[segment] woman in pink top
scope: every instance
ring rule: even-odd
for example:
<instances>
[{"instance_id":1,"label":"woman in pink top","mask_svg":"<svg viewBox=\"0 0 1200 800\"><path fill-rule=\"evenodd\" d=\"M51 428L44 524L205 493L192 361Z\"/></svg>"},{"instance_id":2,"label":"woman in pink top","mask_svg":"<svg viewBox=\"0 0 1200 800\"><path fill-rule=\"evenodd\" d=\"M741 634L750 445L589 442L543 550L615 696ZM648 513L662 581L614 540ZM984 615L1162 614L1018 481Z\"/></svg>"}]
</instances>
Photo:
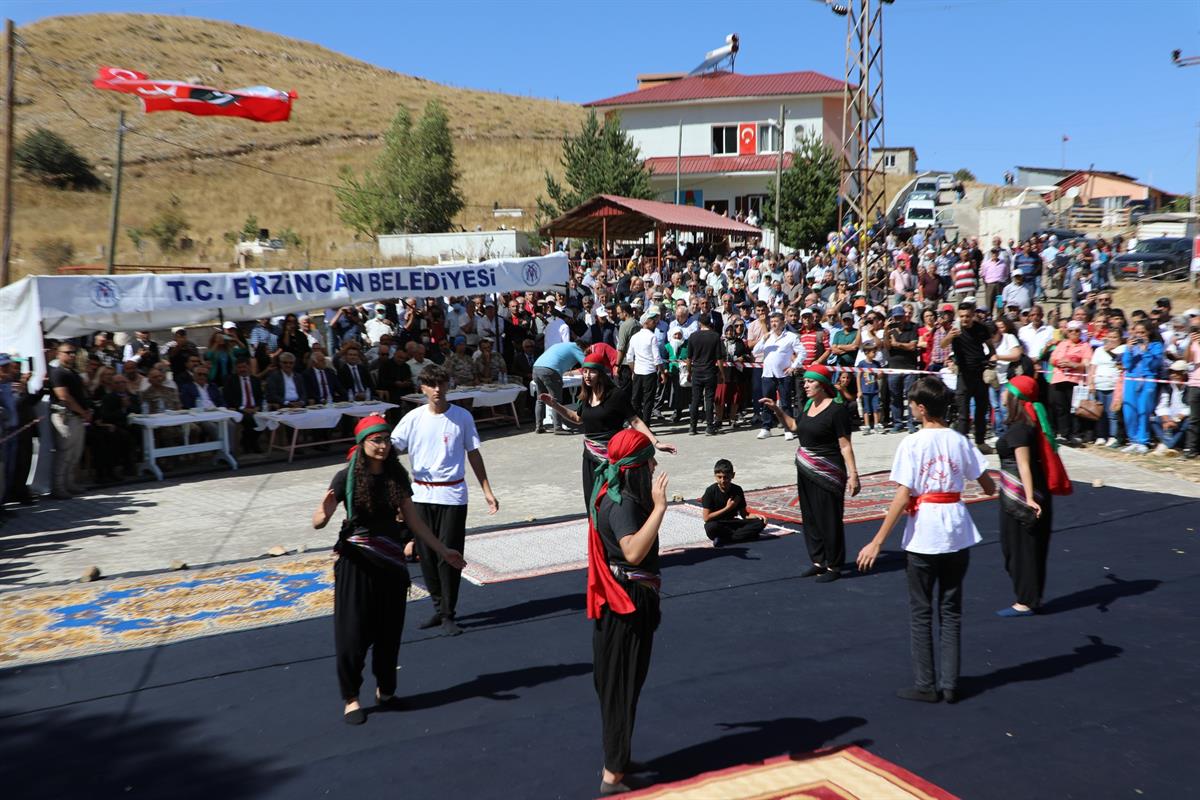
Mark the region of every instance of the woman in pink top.
<instances>
[{"instance_id":1,"label":"woman in pink top","mask_svg":"<svg viewBox=\"0 0 1200 800\"><path fill-rule=\"evenodd\" d=\"M1191 368L1187 383L1187 396L1190 412L1189 430L1185 442L1185 458L1192 459L1200 457L1200 318L1192 316L1187 351L1187 359Z\"/></svg>"},{"instance_id":2,"label":"woman in pink top","mask_svg":"<svg viewBox=\"0 0 1200 800\"><path fill-rule=\"evenodd\" d=\"M1054 368L1050 387L1051 405L1056 431L1060 441L1072 446L1079 446L1081 442L1078 436L1078 421L1072 413L1072 400L1075 387L1083 383L1092 354L1092 347L1081 339L1084 323L1072 319L1067 325L1067 338L1057 343L1050 357L1050 362Z\"/></svg>"}]
</instances>

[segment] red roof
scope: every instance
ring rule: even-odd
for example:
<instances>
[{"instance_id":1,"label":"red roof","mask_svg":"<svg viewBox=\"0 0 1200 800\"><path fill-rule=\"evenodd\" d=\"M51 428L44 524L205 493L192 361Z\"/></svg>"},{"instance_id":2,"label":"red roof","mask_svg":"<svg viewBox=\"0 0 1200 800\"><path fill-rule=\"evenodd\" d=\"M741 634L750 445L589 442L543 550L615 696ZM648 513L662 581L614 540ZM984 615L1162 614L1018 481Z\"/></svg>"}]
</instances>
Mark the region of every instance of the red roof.
<instances>
[{"instance_id":1,"label":"red roof","mask_svg":"<svg viewBox=\"0 0 1200 800\"><path fill-rule=\"evenodd\" d=\"M719 174L739 172L775 172L778 164L778 156L774 154L747 156L685 156L680 159L679 170L681 175L710 174ZM645 159L645 163L653 175L674 175L676 171L676 157L653 157ZM784 153L783 169L790 168L792 161L792 152Z\"/></svg>"},{"instance_id":2,"label":"red roof","mask_svg":"<svg viewBox=\"0 0 1200 800\"><path fill-rule=\"evenodd\" d=\"M743 236L761 236L761 229L698 207L609 195L597 195L551 222L542 226L540 230L556 235L598 239L605 229L610 240L637 239L657 227Z\"/></svg>"},{"instance_id":3,"label":"red roof","mask_svg":"<svg viewBox=\"0 0 1200 800\"><path fill-rule=\"evenodd\" d=\"M844 82L813 71L800 71L760 75L746 75L727 72L717 72L675 80L585 104L585 107L616 106L655 103L667 103L702 99L756 97L788 95L842 93L845 86Z\"/></svg>"}]
</instances>

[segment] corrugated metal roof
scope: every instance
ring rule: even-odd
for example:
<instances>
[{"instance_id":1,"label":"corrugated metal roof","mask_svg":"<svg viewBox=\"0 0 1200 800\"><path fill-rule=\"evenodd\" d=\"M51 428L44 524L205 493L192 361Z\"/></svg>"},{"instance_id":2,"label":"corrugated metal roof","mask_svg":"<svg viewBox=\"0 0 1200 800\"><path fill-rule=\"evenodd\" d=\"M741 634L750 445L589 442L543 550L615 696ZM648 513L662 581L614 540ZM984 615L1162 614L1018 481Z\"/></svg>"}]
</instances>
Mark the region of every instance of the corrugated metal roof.
<instances>
[{"instance_id":1,"label":"corrugated metal roof","mask_svg":"<svg viewBox=\"0 0 1200 800\"><path fill-rule=\"evenodd\" d=\"M679 170L682 175L734 173L739 172L773 172L777 169L778 156L774 154L749 156L685 156L680 159ZM676 171L676 157L652 157L645 159L645 163L653 175L674 175ZM792 152L784 153L783 169L790 168L792 161Z\"/></svg>"},{"instance_id":2,"label":"corrugated metal roof","mask_svg":"<svg viewBox=\"0 0 1200 800\"><path fill-rule=\"evenodd\" d=\"M551 222L542 226L540 231L560 235L596 238L606 229L609 239L637 238L657 227L745 236L761 236L761 229L695 206L681 205L609 195L597 195Z\"/></svg>"},{"instance_id":3,"label":"corrugated metal roof","mask_svg":"<svg viewBox=\"0 0 1200 800\"><path fill-rule=\"evenodd\" d=\"M845 85L843 81L812 71L801 71L760 75L745 75L727 72L718 72L685 78L588 103L584 107L594 107L676 102L703 99L842 93Z\"/></svg>"}]
</instances>

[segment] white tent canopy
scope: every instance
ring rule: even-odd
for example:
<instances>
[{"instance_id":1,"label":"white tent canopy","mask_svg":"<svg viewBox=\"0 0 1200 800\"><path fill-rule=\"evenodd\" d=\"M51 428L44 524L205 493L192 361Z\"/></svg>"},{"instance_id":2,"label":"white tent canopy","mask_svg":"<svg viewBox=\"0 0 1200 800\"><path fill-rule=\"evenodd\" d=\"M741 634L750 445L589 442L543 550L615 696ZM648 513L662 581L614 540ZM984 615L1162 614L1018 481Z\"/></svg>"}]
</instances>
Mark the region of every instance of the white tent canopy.
<instances>
[{"instance_id":1,"label":"white tent canopy","mask_svg":"<svg viewBox=\"0 0 1200 800\"><path fill-rule=\"evenodd\" d=\"M30 276L0 290L0 350L18 358L31 358L35 379L44 373L42 337L66 338L100 331L158 330L173 326L207 322L222 314L227 319L238 321L394 298L460 296L552 289L566 285L569 270L566 254L557 253L542 257L491 260L473 264L431 266L268 272L149 274L66 276Z\"/></svg>"}]
</instances>

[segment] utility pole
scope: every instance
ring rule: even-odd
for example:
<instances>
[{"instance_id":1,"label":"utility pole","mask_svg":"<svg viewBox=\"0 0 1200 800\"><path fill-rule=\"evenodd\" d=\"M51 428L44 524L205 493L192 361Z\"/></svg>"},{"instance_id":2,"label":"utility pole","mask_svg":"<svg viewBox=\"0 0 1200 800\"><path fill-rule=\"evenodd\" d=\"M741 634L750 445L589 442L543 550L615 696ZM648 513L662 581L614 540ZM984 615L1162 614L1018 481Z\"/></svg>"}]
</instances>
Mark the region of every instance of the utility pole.
<instances>
[{"instance_id":1,"label":"utility pole","mask_svg":"<svg viewBox=\"0 0 1200 800\"><path fill-rule=\"evenodd\" d=\"M3 235L0 256L0 286L6 286L10 281L10 262L12 242L13 184L14 162L13 156L15 91L15 33L13 21L8 18L5 25L5 47L7 55L7 69L5 91L4 175L2 219Z\"/></svg>"},{"instance_id":2,"label":"utility pole","mask_svg":"<svg viewBox=\"0 0 1200 800\"><path fill-rule=\"evenodd\" d=\"M117 240L123 158L124 111L119 111L118 116L116 147L116 157L113 175L111 210L108 247L107 252L107 273L111 275L115 272L115 255Z\"/></svg>"},{"instance_id":3,"label":"utility pole","mask_svg":"<svg viewBox=\"0 0 1200 800\"><path fill-rule=\"evenodd\" d=\"M781 231L780 227L781 199L781 178L783 165L784 147L785 115L786 111L785 106L780 104L778 154L776 176L775 221L775 250L777 258L781 252Z\"/></svg>"},{"instance_id":4,"label":"utility pole","mask_svg":"<svg viewBox=\"0 0 1200 800\"><path fill-rule=\"evenodd\" d=\"M682 144L682 119L680 119L678 127L678 141L677 150L676 173L676 192L675 205L681 204L681 166Z\"/></svg>"}]
</instances>

